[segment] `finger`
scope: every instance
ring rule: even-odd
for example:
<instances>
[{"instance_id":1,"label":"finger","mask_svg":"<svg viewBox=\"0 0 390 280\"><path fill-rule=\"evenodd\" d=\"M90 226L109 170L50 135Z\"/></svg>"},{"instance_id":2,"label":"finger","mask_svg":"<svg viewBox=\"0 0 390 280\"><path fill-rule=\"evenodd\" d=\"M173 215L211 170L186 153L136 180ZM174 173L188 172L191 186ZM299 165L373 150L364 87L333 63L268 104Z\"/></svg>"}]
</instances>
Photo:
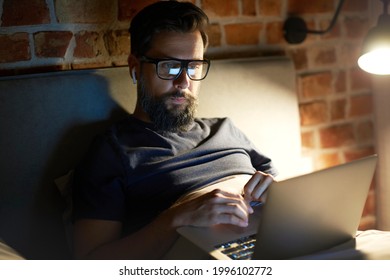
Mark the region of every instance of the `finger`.
<instances>
[{"instance_id":1,"label":"finger","mask_svg":"<svg viewBox=\"0 0 390 280\"><path fill-rule=\"evenodd\" d=\"M210 195L212 197L210 202L214 204L227 205L236 205L234 204L240 205L240 206L245 212L246 213L253 213L253 209L250 205L249 202L244 199L242 195L237 194L228 192L222 190L216 189L211 192Z\"/></svg>"},{"instance_id":2,"label":"finger","mask_svg":"<svg viewBox=\"0 0 390 280\"><path fill-rule=\"evenodd\" d=\"M207 225L229 224L243 226L247 226L248 224L248 217L245 215L239 215L235 213L231 213L231 211L227 210L228 211L216 212L208 212L209 214L206 219L206 225Z\"/></svg>"},{"instance_id":3,"label":"finger","mask_svg":"<svg viewBox=\"0 0 390 280\"><path fill-rule=\"evenodd\" d=\"M233 204L229 204L221 205L220 212L222 214L226 214L237 217L238 218L246 222L248 221L248 216L249 214L245 205L242 203L236 204L238 203L231 203Z\"/></svg>"},{"instance_id":4,"label":"finger","mask_svg":"<svg viewBox=\"0 0 390 280\"><path fill-rule=\"evenodd\" d=\"M214 225L219 224L229 224L241 226L248 226L248 213L243 209L241 205L237 204L216 204L218 205L213 205L213 207L207 211L209 217L209 221Z\"/></svg>"},{"instance_id":5,"label":"finger","mask_svg":"<svg viewBox=\"0 0 390 280\"><path fill-rule=\"evenodd\" d=\"M244 220L243 220L236 216L227 214L221 214L219 217L219 223L217 224L228 224L235 225L241 227L247 227L248 225L248 219Z\"/></svg>"},{"instance_id":6,"label":"finger","mask_svg":"<svg viewBox=\"0 0 390 280\"><path fill-rule=\"evenodd\" d=\"M251 196L253 200L259 200L266 191L269 186L273 181L273 178L270 176L266 176L262 182L256 186L254 190L252 191Z\"/></svg>"},{"instance_id":7,"label":"finger","mask_svg":"<svg viewBox=\"0 0 390 280\"><path fill-rule=\"evenodd\" d=\"M254 189L261 181L265 174L259 171L257 171L250 179L246 184L244 187L244 194L246 195L250 195Z\"/></svg>"},{"instance_id":8,"label":"finger","mask_svg":"<svg viewBox=\"0 0 390 280\"><path fill-rule=\"evenodd\" d=\"M256 189L268 175L269 174L264 173L260 171L257 171L251 178L244 187L243 193L244 191L244 196L245 200L249 203L255 199L253 196L253 193Z\"/></svg>"},{"instance_id":9,"label":"finger","mask_svg":"<svg viewBox=\"0 0 390 280\"><path fill-rule=\"evenodd\" d=\"M215 190L190 201L189 201L180 205L174 209L178 217L176 221L180 226L184 225L201 226L209 226L218 224L227 223L239 226L247 226L248 222L248 213L252 213L250 211L254 212L252 208L248 206L246 202L241 195L233 194L219 190Z\"/></svg>"},{"instance_id":10,"label":"finger","mask_svg":"<svg viewBox=\"0 0 390 280\"><path fill-rule=\"evenodd\" d=\"M226 223L231 223L228 221L226 221L226 217L234 216L233 223L236 224L239 219L239 225L244 226L248 223L248 215L254 212L253 211L252 207L245 201L241 195L236 194L223 191L219 190L213 190L209 195L211 199L204 201L203 206L200 207L209 218L208 218L213 224Z\"/></svg>"}]
</instances>

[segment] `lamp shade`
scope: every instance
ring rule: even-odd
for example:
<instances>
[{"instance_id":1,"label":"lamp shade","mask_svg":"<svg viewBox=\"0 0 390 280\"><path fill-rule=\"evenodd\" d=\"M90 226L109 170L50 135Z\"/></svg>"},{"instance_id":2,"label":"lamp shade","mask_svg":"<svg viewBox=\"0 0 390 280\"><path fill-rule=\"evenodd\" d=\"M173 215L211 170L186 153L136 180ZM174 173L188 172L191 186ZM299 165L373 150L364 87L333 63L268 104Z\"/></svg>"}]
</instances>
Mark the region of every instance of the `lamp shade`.
<instances>
[{"instance_id":1,"label":"lamp shade","mask_svg":"<svg viewBox=\"0 0 390 280\"><path fill-rule=\"evenodd\" d=\"M384 75L390 75L390 16L386 14L382 14L379 19L377 26L371 29L368 33L363 43L362 54L358 59L358 63L359 67L365 71L373 74Z\"/></svg>"}]
</instances>

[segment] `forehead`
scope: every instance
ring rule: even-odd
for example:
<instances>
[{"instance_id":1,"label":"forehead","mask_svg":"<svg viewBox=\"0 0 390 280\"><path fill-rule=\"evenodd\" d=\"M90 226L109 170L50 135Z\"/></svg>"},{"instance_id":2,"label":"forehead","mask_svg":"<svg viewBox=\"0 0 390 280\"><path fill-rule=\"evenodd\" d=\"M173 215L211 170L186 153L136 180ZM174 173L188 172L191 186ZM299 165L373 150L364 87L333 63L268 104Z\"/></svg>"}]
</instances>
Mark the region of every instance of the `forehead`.
<instances>
[{"instance_id":1,"label":"forehead","mask_svg":"<svg viewBox=\"0 0 390 280\"><path fill-rule=\"evenodd\" d=\"M151 47L147 54L149 56L157 58L169 58L192 59L203 59L203 55L204 51L203 42L201 35L199 31L188 33L184 33L169 31L165 31L159 33L155 35L152 41Z\"/></svg>"}]
</instances>

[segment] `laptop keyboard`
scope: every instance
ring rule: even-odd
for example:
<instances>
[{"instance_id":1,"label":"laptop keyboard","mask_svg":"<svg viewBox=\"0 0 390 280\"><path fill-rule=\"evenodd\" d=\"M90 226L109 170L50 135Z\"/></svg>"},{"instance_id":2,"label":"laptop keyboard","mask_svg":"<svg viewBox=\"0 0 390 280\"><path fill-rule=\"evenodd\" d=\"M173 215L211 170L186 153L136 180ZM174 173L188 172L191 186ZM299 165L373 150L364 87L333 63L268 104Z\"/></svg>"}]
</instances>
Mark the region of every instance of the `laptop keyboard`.
<instances>
[{"instance_id":1,"label":"laptop keyboard","mask_svg":"<svg viewBox=\"0 0 390 280\"><path fill-rule=\"evenodd\" d=\"M255 244L256 238L256 234L254 234L249 236L240 238L239 239L228 242L215 246L215 248L230 258L234 260L244 260L251 259L252 256L254 251Z\"/></svg>"}]
</instances>

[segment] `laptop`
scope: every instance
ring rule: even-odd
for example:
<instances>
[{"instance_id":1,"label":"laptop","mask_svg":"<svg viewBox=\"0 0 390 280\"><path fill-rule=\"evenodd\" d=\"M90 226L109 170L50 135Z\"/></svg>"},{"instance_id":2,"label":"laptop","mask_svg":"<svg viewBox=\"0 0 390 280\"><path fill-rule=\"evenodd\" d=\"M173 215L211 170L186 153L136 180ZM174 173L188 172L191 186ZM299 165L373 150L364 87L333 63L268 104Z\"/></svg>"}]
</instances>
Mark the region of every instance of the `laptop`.
<instances>
[{"instance_id":1,"label":"laptop","mask_svg":"<svg viewBox=\"0 0 390 280\"><path fill-rule=\"evenodd\" d=\"M211 227L182 227L178 229L179 234L186 239L215 259L288 259L302 257L335 247L353 239L358 229L363 210L375 170L377 159L377 155L374 155L340 165L272 183L267 192L265 203L255 207L255 212L249 217L249 226L245 228L229 225L219 225Z\"/></svg>"}]
</instances>

